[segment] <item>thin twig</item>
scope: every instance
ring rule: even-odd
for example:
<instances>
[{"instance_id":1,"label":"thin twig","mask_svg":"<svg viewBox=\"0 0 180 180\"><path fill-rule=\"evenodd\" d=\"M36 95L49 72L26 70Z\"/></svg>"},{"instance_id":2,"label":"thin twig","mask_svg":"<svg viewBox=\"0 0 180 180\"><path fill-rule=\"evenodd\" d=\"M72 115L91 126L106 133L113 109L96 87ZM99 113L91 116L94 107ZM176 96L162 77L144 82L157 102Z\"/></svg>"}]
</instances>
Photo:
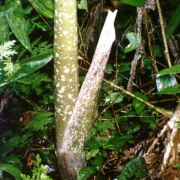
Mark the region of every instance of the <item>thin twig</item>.
<instances>
[{"instance_id":1,"label":"thin twig","mask_svg":"<svg viewBox=\"0 0 180 180\"><path fill-rule=\"evenodd\" d=\"M164 51L167 62L169 67L173 66L172 65L170 57L169 52L167 41L165 31L165 26L163 18L160 4L159 0L156 0L158 12L160 21L161 31L163 39L164 46L165 50Z\"/></svg>"},{"instance_id":2,"label":"thin twig","mask_svg":"<svg viewBox=\"0 0 180 180\"><path fill-rule=\"evenodd\" d=\"M131 97L136 99L152 109L156 111L166 117L171 117L171 115L169 113L165 112L166 111L162 109L149 103L149 102L144 101L144 100L130 92L126 90L122 87L118 86L115 84L105 79L102 80L105 82L116 89L120 90L121 91L127 95Z\"/></svg>"}]
</instances>

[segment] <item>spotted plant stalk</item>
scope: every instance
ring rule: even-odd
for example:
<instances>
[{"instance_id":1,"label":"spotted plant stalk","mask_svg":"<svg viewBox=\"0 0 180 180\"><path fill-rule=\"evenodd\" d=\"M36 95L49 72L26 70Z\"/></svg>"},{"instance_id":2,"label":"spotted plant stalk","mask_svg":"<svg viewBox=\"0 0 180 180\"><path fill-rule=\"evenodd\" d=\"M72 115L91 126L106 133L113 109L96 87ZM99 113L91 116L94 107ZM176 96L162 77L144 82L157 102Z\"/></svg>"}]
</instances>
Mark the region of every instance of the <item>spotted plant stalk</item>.
<instances>
[{"instance_id":1,"label":"spotted plant stalk","mask_svg":"<svg viewBox=\"0 0 180 180\"><path fill-rule=\"evenodd\" d=\"M60 148L65 127L72 113L77 96L78 92L78 75L77 71L78 67L77 60L77 13L76 0L55 0L55 16L54 39L54 49L55 61L54 63L55 73L54 77L55 81L55 100L56 122L56 130L57 148Z\"/></svg>"},{"instance_id":2,"label":"spotted plant stalk","mask_svg":"<svg viewBox=\"0 0 180 180\"><path fill-rule=\"evenodd\" d=\"M102 30L96 50L90 67L80 90L73 112L69 120L65 129L62 144L60 151L58 151L61 168L64 174L63 179L71 180L75 180L79 169L85 165L85 160L84 145L85 141L90 134L93 121L93 115L95 111L97 100L98 93L100 89L104 74L104 72L109 56L111 49L112 44L115 39L114 23L117 11L113 12L109 12Z\"/></svg>"}]
</instances>

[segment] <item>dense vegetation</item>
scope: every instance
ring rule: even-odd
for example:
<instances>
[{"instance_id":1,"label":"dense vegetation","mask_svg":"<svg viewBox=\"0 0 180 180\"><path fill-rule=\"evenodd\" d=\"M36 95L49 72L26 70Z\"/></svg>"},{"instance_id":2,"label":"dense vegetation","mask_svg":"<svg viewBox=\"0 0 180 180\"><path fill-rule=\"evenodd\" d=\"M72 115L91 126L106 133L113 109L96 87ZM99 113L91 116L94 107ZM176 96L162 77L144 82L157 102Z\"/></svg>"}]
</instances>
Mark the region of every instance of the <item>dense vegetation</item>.
<instances>
[{"instance_id":1,"label":"dense vegetation","mask_svg":"<svg viewBox=\"0 0 180 180\"><path fill-rule=\"evenodd\" d=\"M179 31L180 13L180 6L177 1L162 1L159 7L153 1L146 1L146 7L143 0L122 0L122 2L106 0L92 1L78 0L78 31L79 83L82 84L91 61L108 9L112 10L118 9L115 25L116 37L106 69L98 100L97 107L95 111L94 124L91 130L91 136L87 140L85 146L87 166L78 172L78 179L129 179L154 178L158 177L167 179L180 178L179 170L180 164L178 147L179 143L178 129L180 125L179 120L179 96L180 91L179 84L180 62L178 41L180 37ZM59 179L55 149L54 86L53 79L54 69L53 65L54 7L54 0L32 0L25 1L15 0L5 0L0 2L0 21L1 25L0 32L0 179L21 179L26 180ZM167 124L174 114L176 123L171 130ZM165 154L169 142L174 145L170 147L170 154Z\"/></svg>"}]
</instances>

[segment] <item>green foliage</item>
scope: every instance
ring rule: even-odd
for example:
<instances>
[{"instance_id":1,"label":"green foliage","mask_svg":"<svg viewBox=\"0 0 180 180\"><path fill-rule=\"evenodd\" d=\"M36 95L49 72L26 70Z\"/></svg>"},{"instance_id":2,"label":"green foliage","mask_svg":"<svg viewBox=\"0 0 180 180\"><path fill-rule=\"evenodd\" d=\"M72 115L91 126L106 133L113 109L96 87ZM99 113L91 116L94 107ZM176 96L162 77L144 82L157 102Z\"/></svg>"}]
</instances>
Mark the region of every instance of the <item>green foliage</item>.
<instances>
[{"instance_id":1,"label":"green foliage","mask_svg":"<svg viewBox=\"0 0 180 180\"><path fill-rule=\"evenodd\" d=\"M177 164L173 167L179 169L180 169L180 164Z\"/></svg>"},{"instance_id":2,"label":"green foliage","mask_svg":"<svg viewBox=\"0 0 180 180\"><path fill-rule=\"evenodd\" d=\"M79 0L78 5L78 9L80 9L88 11L88 5L87 0Z\"/></svg>"},{"instance_id":3,"label":"green foliage","mask_svg":"<svg viewBox=\"0 0 180 180\"><path fill-rule=\"evenodd\" d=\"M123 100L124 95L120 92L118 92L108 91L106 97L104 101L105 101L105 104L114 104L121 103Z\"/></svg>"},{"instance_id":4,"label":"green foliage","mask_svg":"<svg viewBox=\"0 0 180 180\"><path fill-rule=\"evenodd\" d=\"M180 92L180 84L177 84L177 85L164 88L160 91L159 90L158 94L179 94Z\"/></svg>"},{"instance_id":5,"label":"green foliage","mask_svg":"<svg viewBox=\"0 0 180 180\"><path fill-rule=\"evenodd\" d=\"M21 136L17 136L12 138L8 140L1 146L0 151L0 155L1 153L0 157L2 158L6 156L15 149L18 148L24 147L25 145L31 141L31 135L26 134L26 135Z\"/></svg>"},{"instance_id":6,"label":"green foliage","mask_svg":"<svg viewBox=\"0 0 180 180\"><path fill-rule=\"evenodd\" d=\"M140 38L138 37L137 37L136 33L130 32L131 33L127 33L126 36L129 41L129 43L125 48L124 52L127 53L128 53L134 50L138 47L141 42Z\"/></svg>"},{"instance_id":7,"label":"green foliage","mask_svg":"<svg viewBox=\"0 0 180 180\"><path fill-rule=\"evenodd\" d=\"M41 0L28 0L37 11L39 13L48 18L53 18L54 16L54 4L53 0L45 0L47 1Z\"/></svg>"},{"instance_id":8,"label":"green foliage","mask_svg":"<svg viewBox=\"0 0 180 180\"><path fill-rule=\"evenodd\" d=\"M128 5L136 6L137 7L144 6L145 0L120 0L120 2Z\"/></svg>"},{"instance_id":9,"label":"green foliage","mask_svg":"<svg viewBox=\"0 0 180 180\"><path fill-rule=\"evenodd\" d=\"M1 87L8 84L13 82L23 77L31 74L41 68L49 62L53 57L52 53L46 53L39 55L29 58L18 61L15 63L14 64L15 68L17 65L18 69L17 71L16 71L8 78L2 74L0 74L1 78L0 83L0 87Z\"/></svg>"},{"instance_id":10,"label":"green foliage","mask_svg":"<svg viewBox=\"0 0 180 180\"><path fill-rule=\"evenodd\" d=\"M175 74L180 73L180 64L176 64L178 65L175 65L169 68L164 69L157 73L162 75L165 74Z\"/></svg>"},{"instance_id":11,"label":"green foliage","mask_svg":"<svg viewBox=\"0 0 180 180\"><path fill-rule=\"evenodd\" d=\"M48 166L46 165L42 165L41 163L42 161L39 155L36 156L36 161L35 161L33 170L32 171L32 177L28 175L22 174L21 175L22 180L52 180L52 178L51 178L47 175L48 173Z\"/></svg>"},{"instance_id":12,"label":"green foliage","mask_svg":"<svg viewBox=\"0 0 180 180\"><path fill-rule=\"evenodd\" d=\"M135 178L140 179L140 178L144 178L147 174L147 169L145 161L143 157L138 157L136 158L131 160L126 164L121 173L118 177L118 180L127 180Z\"/></svg>"},{"instance_id":13,"label":"green foliage","mask_svg":"<svg viewBox=\"0 0 180 180\"><path fill-rule=\"evenodd\" d=\"M175 76L168 74L163 75L165 74L161 75L157 75L156 80L156 85L158 92L161 92L163 89L175 86L177 84L177 80L176 80Z\"/></svg>"},{"instance_id":14,"label":"green foliage","mask_svg":"<svg viewBox=\"0 0 180 180\"><path fill-rule=\"evenodd\" d=\"M162 58L163 56L163 51L162 47L156 44L152 47L152 49L154 54L156 58Z\"/></svg>"},{"instance_id":15,"label":"green foliage","mask_svg":"<svg viewBox=\"0 0 180 180\"><path fill-rule=\"evenodd\" d=\"M173 14L173 15L170 20L167 27L167 31L166 34L168 38L172 35L173 35L174 32L179 25L180 21L180 5L178 5L174 13Z\"/></svg>"},{"instance_id":16,"label":"green foliage","mask_svg":"<svg viewBox=\"0 0 180 180\"><path fill-rule=\"evenodd\" d=\"M31 93L34 93L39 96L43 93L44 94L45 94L44 90L48 91L48 87L47 84L52 84L52 79L49 78L47 74L42 73L38 72L36 72L31 75L32 76L27 76L16 81L17 82L13 84L13 89L15 90L16 94L20 95L21 94L25 94L27 96L31 95ZM41 88L43 87L46 87L46 89Z\"/></svg>"},{"instance_id":17,"label":"green foliage","mask_svg":"<svg viewBox=\"0 0 180 180\"><path fill-rule=\"evenodd\" d=\"M20 177L21 171L17 168L15 168L17 167L9 164L1 163L0 164L0 173L1 175L1 171L7 172L8 173L12 175L12 177L13 175L16 180L20 180L22 178Z\"/></svg>"},{"instance_id":18,"label":"green foliage","mask_svg":"<svg viewBox=\"0 0 180 180\"><path fill-rule=\"evenodd\" d=\"M175 78L174 74L180 73L180 65L178 64L176 65L175 65L169 68L164 69L159 72L158 73L156 79L156 84L158 91L159 94L175 94L180 93L180 85L178 84L177 83L176 76Z\"/></svg>"},{"instance_id":19,"label":"green foliage","mask_svg":"<svg viewBox=\"0 0 180 180\"><path fill-rule=\"evenodd\" d=\"M137 114L141 114L144 110L145 109L145 105L141 102L136 99L133 99L133 106ZM133 93L138 97L139 97L145 101L149 101L148 100L147 96L144 95L138 92L135 92L137 93Z\"/></svg>"},{"instance_id":20,"label":"green foliage","mask_svg":"<svg viewBox=\"0 0 180 180\"><path fill-rule=\"evenodd\" d=\"M21 148L23 147L32 141L32 138L30 134L26 134L21 136L11 137L10 138L11 133L6 133L8 134L4 134L1 136L0 147L0 171L1 173L0 178L2 178L2 172L5 172L10 174L15 177L15 179L19 180L20 178L21 171L22 167L22 162L21 164L20 158L22 155L15 153L17 154L14 154L16 150Z\"/></svg>"},{"instance_id":21,"label":"green foliage","mask_svg":"<svg viewBox=\"0 0 180 180\"><path fill-rule=\"evenodd\" d=\"M5 9L5 14L8 24L10 27L12 31L20 42L21 42L24 47L30 51L32 51L31 46L28 35L27 23L24 16L22 8L19 2L15 0L7 0L5 5L6 11Z\"/></svg>"},{"instance_id":22,"label":"green foliage","mask_svg":"<svg viewBox=\"0 0 180 180\"><path fill-rule=\"evenodd\" d=\"M8 26L4 11L4 8L2 7L0 7L0 20L1 24L0 33L0 44L1 44L9 40L9 26Z\"/></svg>"},{"instance_id":23,"label":"green foliage","mask_svg":"<svg viewBox=\"0 0 180 180\"><path fill-rule=\"evenodd\" d=\"M27 2L29 1L11 0L5 0L0 6L0 22L1 26L0 33L0 81L1 93L7 90L13 96L24 98L23 105L23 111L28 111L27 107L35 109L37 108L37 114L32 121L23 128L19 121L17 122L13 122L13 126L18 126L11 128L11 122L7 122L3 119L12 131L7 131L0 136L0 179L6 179L7 174L14 176L14 178L19 180L25 164L21 162L22 158L25 161L27 154L24 154L30 150L25 146L33 146L34 140L39 150L37 151L42 151L42 146L39 147L38 141L43 139L44 144L48 141L48 146L53 146L53 143L49 144L48 134L53 127L54 126L49 127L54 122L53 114L41 108L45 108L49 110L53 109L52 103L53 101L53 81L51 77L53 73L53 70L48 74L41 69L53 58L52 47L53 31L50 31L50 27L49 23L53 25L53 20L46 20L40 15L34 12L37 11L43 15L42 10L42 6L46 8L44 12L52 19L54 11L54 2L50 0L48 1L37 1L41 7L36 9ZM43 172L42 175L46 173L47 168L39 167ZM43 134L43 138L39 134ZM34 104L33 100L36 100ZM52 68L51 66L48 70ZM43 71L43 73L39 71Z\"/></svg>"},{"instance_id":24,"label":"green foliage","mask_svg":"<svg viewBox=\"0 0 180 180\"><path fill-rule=\"evenodd\" d=\"M48 126L53 123L53 114L49 112L41 111L39 112L37 112L37 114L32 120L25 128L25 130L33 131L36 132L36 131L47 132Z\"/></svg>"}]
</instances>

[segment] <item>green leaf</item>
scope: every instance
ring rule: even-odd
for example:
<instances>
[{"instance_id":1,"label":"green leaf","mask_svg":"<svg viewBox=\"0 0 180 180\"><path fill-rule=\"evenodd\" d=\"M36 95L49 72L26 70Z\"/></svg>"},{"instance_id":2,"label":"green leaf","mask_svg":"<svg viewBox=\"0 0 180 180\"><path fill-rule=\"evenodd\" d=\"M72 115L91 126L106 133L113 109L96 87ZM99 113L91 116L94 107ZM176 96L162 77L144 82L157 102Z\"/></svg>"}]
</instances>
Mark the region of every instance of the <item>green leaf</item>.
<instances>
[{"instance_id":1,"label":"green leaf","mask_svg":"<svg viewBox=\"0 0 180 180\"><path fill-rule=\"evenodd\" d=\"M133 106L137 114L141 114L145 108L145 105L141 102L136 99L133 99ZM138 97L139 97L145 101L149 101L148 100L147 96L144 95L139 92L137 92L133 94L136 95Z\"/></svg>"},{"instance_id":2,"label":"green leaf","mask_svg":"<svg viewBox=\"0 0 180 180\"><path fill-rule=\"evenodd\" d=\"M91 158L96 156L99 152L99 149L91 149L86 155L86 160L92 159Z\"/></svg>"},{"instance_id":3,"label":"green leaf","mask_svg":"<svg viewBox=\"0 0 180 180\"><path fill-rule=\"evenodd\" d=\"M87 180L88 178L89 177L97 171L93 168L95 167L90 166L92 167L87 167L80 170L78 174L78 178L76 179L81 180Z\"/></svg>"},{"instance_id":4,"label":"green leaf","mask_svg":"<svg viewBox=\"0 0 180 180\"><path fill-rule=\"evenodd\" d=\"M164 69L157 73L160 74L175 74L180 73L180 64L176 64L178 65L175 65L169 68Z\"/></svg>"},{"instance_id":5,"label":"green leaf","mask_svg":"<svg viewBox=\"0 0 180 180\"><path fill-rule=\"evenodd\" d=\"M170 87L165 88L159 91L158 94L179 94L180 92L180 84L177 84L177 85Z\"/></svg>"},{"instance_id":6,"label":"green leaf","mask_svg":"<svg viewBox=\"0 0 180 180\"><path fill-rule=\"evenodd\" d=\"M109 91L107 97L105 97L105 103L114 104L121 103L123 100L124 95L122 93L118 92L114 92L110 91L110 93Z\"/></svg>"},{"instance_id":7,"label":"green leaf","mask_svg":"<svg viewBox=\"0 0 180 180\"><path fill-rule=\"evenodd\" d=\"M119 72L123 73L124 72L129 72L131 68L131 64L129 63L121 63L119 66Z\"/></svg>"},{"instance_id":8,"label":"green leaf","mask_svg":"<svg viewBox=\"0 0 180 180\"><path fill-rule=\"evenodd\" d=\"M53 57L53 56L52 52L47 52L49 53L46 53L32 57L18 61L13 65L15 65L19 67L19 69L9 78L6 77L1 74L0 75L0 87L1 87L17 80L34 72L41 68L49 62Z\"/></svg>"},{"instance_id":9,"label":"green leaf","mask_svg":"<svg viewBox=\"0 0 180 180\"><path fill-rule=\"evenodd\" d=\"M121 173L118 177L118 180L127 180L137 178L135 179L139 178L137 179L144 178L147 174L147 169L145 161L143 157L138 157L136 158L131 160L126 164Z\"/></svg>"},{"instance_id":10,"label":"green leaf","mask_svg":"<svg viewBox=\"0 0 180 180\"><path fill-rule=\"evenodd\" d=\"M1 44L9 40L9 27L7 21L5 17L4 8L1 7L0 10L0 25L1 23L0 32L0 44Z\"/></svg>"},{"instance_id":11,"label":"green leaf","mask_svg":"<svg viewBox=\"0 0 180 180\"><path fill-rule=\"evenodd\" d=\"M20 169L22 169L23 166L19 158L14 155L12 155L8 156L10 155L3 157L3 162L4 162L8 164L10 164L19 168Z\"/></svg>"},{"instance_id":12,"label":"green leaf","mask_svg":"<svg viewBox=\"0 0 180 180\"><path fill-rule=\"evenodd\" d=\"M78 9L82 9L88 11L88 5L87 0L80 0L80 2L78 4Z\"/></svg>"},{"instance_id":13,"label":"green leaf","mask_svg":"<svg viewBox=\"0 0 180 180\"><path fill-rule=\"evenodd\" d=\"M91 162L91 163L96 170L99 170L102 166L104 161L102 156L96 156L96 158L94 158Z\"/></svg>"},{"instance_id":14,"label":"green leaf","mask_svg":"<svg viewBox=\"0 0 180 180\"><path fill-rule=\"evenodd\" d=\"M152 47L154 55L156 58L162 58L163 56L163 51L162 46L156 45L156 44Z\"/></svg>"},{"instance_id":15,"label":"green leaf","mask_svg":"<svg viewBox=\"0 0 180 180\"><path fill-rule=\"evenodd\" d=\"M113 72L113 68L112 64L107 64L105 70L106 75L107 74L111 74Z\"/></svg>"},{"instance_id":16,"label":"green leaf","mask_svg":"<svg viewBox=\"0 0 180 180\"><path fill-rule=\"evenodd\" d=\"M129 5L136 6L137 7L144 6L145 2L145 0L122 0L119 2Z\"/></svg>"},{"instance_id":17,"label":"green leaf","mask_svg":"<svg viewBox=\"0 0 180 180\"><path fill-rule=\"evenodd\" d=\"M180 4L179 4L172 17L169 22L167 27L167 31L166 34L168 38L172 35L178 26L180 22Z\"/></svg>"},{"instance_id":18,"label":"green leaf","mask_svg":"<svg viewBox=\"0 0 180 180\"><path fill-rule=\"evenodd\" d=\"M162 91L165 87L166 88L174 86L177 84L176 78L172 75L168 74L163 74L161 75L157 75L156 80L156 85L158 92Z\"/></svg>"},{"instance_id":19,"label":"green leaf","mask_svg":"<svg viewBox=\"0 0 180 180\"><path fill-rule=\"evenodd\" d=\"M36 10L37 12L48 18L53 18L54 16L54 2L51 0L45 0L47 1L43 0L28 0Z\"/></svg>"},{"instance_id":20,"label":"green leaf","mask_svg":"<svg viewBox=\"0 0 180 180\"><path fill-rule=\"evenodd\" d=\"M126 46L124 52L127 53L128 53L134 50L138 47L141 42L140 38L138 37L137 37L136 33L130 32L131 33L127 33L126 36L130 43Z\"/></svg>"},{"instance_id":21,"label":"green leaf","mask_svg":"<svg viewBox=\"0 0 180 180\"><path fill-rule=\"evenodd\" d=\"M179 169L180 169L180 164L177 164L173 167Z\"/></svg>"},{"instance_id":22,"label":"green leaf","mask_svg":"<svg viewBox=\"0 0 180 180\"><path fill-rule=\"evenodd\" d=\"M3 171L4 171L10 174L15 177L16 180L20 180L22 178L20 177L21 171L19 169L12 165L3 163L0 163L0 170Z\"/></svg>"},{"instance_id":23,"label":"green leaf","mask_svg":"<svg viewBox=\"0 0 180 180\"><path fill-rule=\"evenodd\" d=\"M23 11L21 6L19 2L20 1L14 0L8 0L6 4L6 8L5 15L8 23L12 31L23 46L31 52L32 51L31 46L28 35L27 23L24 17Z\"/></svg>"}]
</instances>

